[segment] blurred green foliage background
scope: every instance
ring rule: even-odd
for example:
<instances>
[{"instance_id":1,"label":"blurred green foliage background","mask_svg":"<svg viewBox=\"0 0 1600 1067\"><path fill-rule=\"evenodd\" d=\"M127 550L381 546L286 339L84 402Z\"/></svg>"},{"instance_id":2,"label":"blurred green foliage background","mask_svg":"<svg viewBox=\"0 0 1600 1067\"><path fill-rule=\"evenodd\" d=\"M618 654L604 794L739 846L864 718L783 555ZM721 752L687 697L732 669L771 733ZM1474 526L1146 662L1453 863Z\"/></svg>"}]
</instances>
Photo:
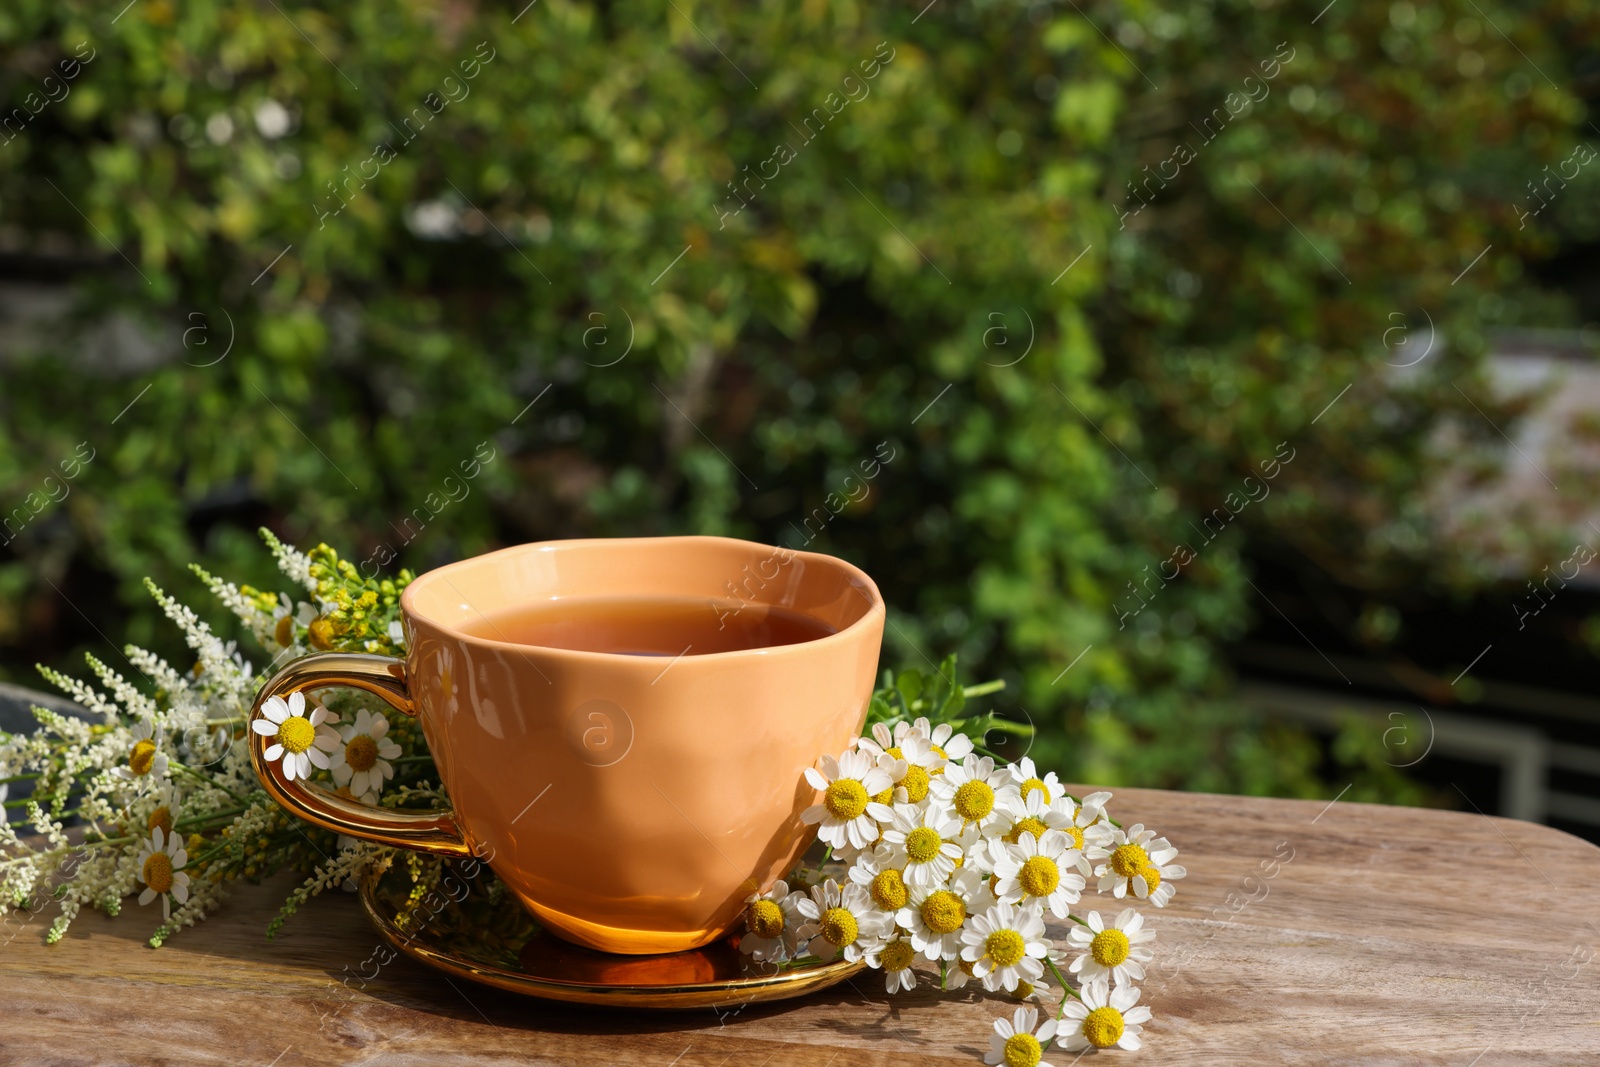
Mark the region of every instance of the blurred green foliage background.
<instances>
[{"instance_id":1,"label":"blurred green foliage background","mask_svg":"<svg viewBox=\"0 0 1600 1067\"><path fill-rule=\"evenodd\" d=\"M1469 461L1488 477L1495 431L1471 420L1457 448L1439 449L1439 428L1479 408L1510 425L1480 373L1486 332L1503 324L1576 325L1570 300L1533 285L1527 271L1565 243L1596 239L1596 165L1532 220L1528 186L1593 133L1575 80L1600 18L1579 0L1301 3L719 2L352 2L338 5L12 0L0 13L0 257L12 286L0 358L0 507L30 509L0 537L0 662L11 681L110 639L172 649L140 578L198 600L190 559L239 581L269 582L273 568L251 530L264 523L303 548L325 539L349 558L424 568L510 542L571 536L713 531L849 556L876 577L893 607L886 662L922 667L954 650L968 676L1007 678L1001 710L1042 727L1033 753L1075 780L1320 796L1326 757L1305 735L1255 719L1232 700L1219 651L1250 624L1252 546L1383 597L1410 587L1463 596L1551 544L1555 531L1519 523L1489 539L1446 527L1428 488ZM1356 798L1419 799L1374 746L1352 736L1334 748ZM1209 544L1190 532L1287 452L1266 496ZM1396 322L1419 328L1425 311L1449 352L1399 376ZM1185 540L1199 551L1134 615L1137 585ZM81 442L94 458L63 477Z\"/></svg>"}]
</instances>

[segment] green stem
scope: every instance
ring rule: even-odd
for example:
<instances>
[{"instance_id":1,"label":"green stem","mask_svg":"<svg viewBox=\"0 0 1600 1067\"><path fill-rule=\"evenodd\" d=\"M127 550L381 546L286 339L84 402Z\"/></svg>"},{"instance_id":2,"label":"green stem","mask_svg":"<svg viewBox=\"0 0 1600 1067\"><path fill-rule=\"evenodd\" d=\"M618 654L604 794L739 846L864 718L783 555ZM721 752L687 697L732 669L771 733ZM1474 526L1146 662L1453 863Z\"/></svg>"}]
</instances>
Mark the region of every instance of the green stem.
<instances>
[{"instance_id":1,"label":"green stem","mask_svg":"<svg viewBox=\"0 0 1600 1067\"><path fill-rule=\"evenodd\" d=\"M30 774L21 774L4 778L0 778L0 784L5 784L38 779L42 777L42 773L32 773Z\"/></svg>"},{"instance_id":2,"label":"green stem","mask_svg":"<svg viewBox=\"0 0 1600 1067\"><path fill-rule=\"evenodd\" d=\"M1069 918L1083 926L1088 927L1089 925L1085 920L1075 915L1069 914Z\"/></svg>"},{"instance_id":3,"label":"green stem","mask_svg":"<svg viewBox=\"0 0 1600 1067\"><path fill-rule=\"evenodd\" d=\"M1047 957L1046 961L1052 974L1061 985L1064 993L1061 1003L1063 1008L1068 995L1081 1000L1081 996L1072 988L1054 960Z\"/></svg>"},{"instance_id":4,"label":"green stem","mask_svg":"<svg viewBox=\"0 0 1600 1067\"><path fill-rule=\"evenodd\" d=\"M173 827L175 833L181 829L193 829L218 820L232 821L236 817L248 810L249 806L240 808L194 816L176 821ZM92 841L85 841L85 845L117 845L144 839L144 835L125 835L116 837L102 837Z\"/></svg>"},{"instance_id":5,"label":"green stem","mask_svg":"<svg viewBox=\"0 0 1600 1067\"><path fill-rule=\"evenodd\" d=\"M963 696L968 698L985 695L1003 690L1006 683L1001 679L963 687Z\"/></svg>"},{"instance_id":6,"label":"green stem","mask_svg":"<svg viewBox=\"0 0 1600 1067\"><path fill-rule=\"evenodd\" d=\"M193 827L223 819L230 821L249 810L250 806L193 816L185 819L181 819L174 823L174 830L187 827Z\"/></svg>"},{"instance_id":7,"label":"green stem","mask_svg":"<svg viewBox=\"0 0 1600 1067\"><path fill-rule=\"evenodd\" d=\"M248 804L248 799L240 795L209 776L181 763L173 762L171 766L195 779L222 791L241 803Z\"/></svg>"},{"instance_id":8,"label":"green stem","mask_svg":"<svg viewBox=\"0 0 1600 1067\"><path fill-rule=\"evenodd\" d=\"M38 802L42 808L48 811L48 806L47 799L42 801L39 797L33 796L11 800L4 801L4 807L9 808L21 808L31 803ZM75 811L70 814L75 814Z\"/></svg>"}]
</instances>

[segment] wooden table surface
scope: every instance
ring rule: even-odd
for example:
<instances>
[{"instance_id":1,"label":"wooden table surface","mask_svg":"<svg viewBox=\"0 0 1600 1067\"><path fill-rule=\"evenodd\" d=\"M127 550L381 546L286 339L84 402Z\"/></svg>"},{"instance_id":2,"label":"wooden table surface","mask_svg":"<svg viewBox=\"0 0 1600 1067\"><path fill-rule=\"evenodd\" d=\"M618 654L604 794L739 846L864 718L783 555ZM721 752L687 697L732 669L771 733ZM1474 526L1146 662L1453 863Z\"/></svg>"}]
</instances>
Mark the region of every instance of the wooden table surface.
<instances>
[{"instance_id":1,"label":"wooden table surface","mask_svg":"<svg viewBox=\"0 0 1600 1067\"><path fill-rule=\"evenodd\" d=\"M1155 1012L1140 1053L1103 1053L1117 1060L1163 1064L1432 1064L1464 1067L1600 1064L1600 849L1550 828L1479 815L1373 806L1124 790L1112 805L1121 821L1152 824L1180 846L1189 874L1169 908L1145 912L1160 940L1143 999ZM926 985L890 1000L874 971L809 998L728 1012L648 1013L555 1006L446 978L401 956L358 994L339 984L379 943L352 895L335 893L312 903L271 943L263 930L290 881L241 889L220 914L153 951L143 942L153 924L132 901L121 920L85 912L58 946L43 945L44 919L0 949L0 1064L204 1064L297 1067L302 1064L626 1064L632 1067L947 1065L981 1064L992 1020L1013 1007L1006 998L963 990L943 995ZM1047 1058L1058 1067L1076 1060L1059 1049Z\"/></svg>"}]
</instances>

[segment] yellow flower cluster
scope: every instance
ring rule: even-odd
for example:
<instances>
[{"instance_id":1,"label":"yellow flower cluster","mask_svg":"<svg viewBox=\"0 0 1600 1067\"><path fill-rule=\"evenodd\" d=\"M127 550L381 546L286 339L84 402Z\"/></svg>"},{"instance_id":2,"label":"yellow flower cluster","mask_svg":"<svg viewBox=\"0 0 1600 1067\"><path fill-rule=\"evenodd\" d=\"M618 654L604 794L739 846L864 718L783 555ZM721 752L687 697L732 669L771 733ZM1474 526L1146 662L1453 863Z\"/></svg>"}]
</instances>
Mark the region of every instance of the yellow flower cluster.
<instances>
[{"instance_id":1,"label":"yellow flower cluster","mask_svg":"<svg viewBox=\"0 0 1600 1067\"><path fill-rule=\"evenodd\" d=\"M353 564L339 557L336 551L324 543L320 543L308 553L310 575L317 582L315 591L319 601L332 607L309 625L309 643L317 649L357 646L378 654L403 654L403 649L394 639L388 625L396 618L400 595L415 575L408 569L401 570L395 579L365 579Z\"/></svg>"}]
</instances>

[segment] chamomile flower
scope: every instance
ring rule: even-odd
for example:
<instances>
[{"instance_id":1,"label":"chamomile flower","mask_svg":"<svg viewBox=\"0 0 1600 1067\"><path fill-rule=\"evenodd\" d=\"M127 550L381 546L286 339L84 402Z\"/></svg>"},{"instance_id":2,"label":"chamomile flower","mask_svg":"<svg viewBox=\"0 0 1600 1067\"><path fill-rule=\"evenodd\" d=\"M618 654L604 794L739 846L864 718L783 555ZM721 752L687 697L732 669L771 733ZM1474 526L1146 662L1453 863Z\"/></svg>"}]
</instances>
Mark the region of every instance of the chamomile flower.
<instances>
[{"instance_id":1,"label":"chamomile flower","mask_svg":"<svg viewBox=\"0 0 1600 1067\"><path fill-rule=\"evenodd\" d=\"M945 882L963 858L964 848L957 840L962 828L960 821L951 817L940 808L930 804L918 807L903 804L892 811L892 821L883 829L883 841L889 847L894 863L901 866L906 886L932 888Z\"/></svg>"},{"instance_id":2,"label":"chamomile flower","mask_svg":"<svg viewBox=\"0 0 1600 1067\"><path fill-rule=\"evenodd\" d=\"M1096 823L1106 823L1105 805L1114 795L1109 791L1097 791L1082 798L1078 805L1078 816L1081 821L1079 825L1086 826Z\"/></svg>"},{"instance_id":3,"label":"chamomile flower","mask_svg":"<svg viewBox=\"0 0 1600 1067\"><path fill-rule=\"evenodd\" d=\"M1041 837L1023 833L1015 845L993 840L990 851L994 857L995 893L1000 899L1009 903L1038 904L1048 908L1057 918L1067 918L1069 904L1077 902L1086 883L1083 876L1069 869L1076 866L1081 854L1072 846L1071 839L1060 831L1050 830Z\"/></svg>"},{"instance_id":4,"label":"chamomile flower","mask_svg":"<svg viewBox=\"0 0 1600 1067\"><path fill-rule=\"evenodd\" d=\"M962 847L964 858L961 865L986 876L994 873L994 857L991 848L997 839L983 835L976 824L966 824L955 840Z\"/></svg>"},{"instance_id":5,"label":"chamomile flower","mask_svg":"<svg viewBox=\"0 0 1600 1067\"><path fill-rule=\"evenodd\" d=\"M993 906L995 901L982 876L975 872L962 869L951 876L947 884L914 888L909 903L895 914L895 923L909 933L913 947L930 960L954 960L960 957L962 945L961 933L969 917Z\"/></svg>"},{"instance_id":6,"label":"chamomile flower","mask_svg":"<svg viewBox=\"0 0 1600 1067\"><path fill-rule=\"evenodd\" d=\"M1051 946L1045 935L1043 918L1032 908L1020 908L1008 903L1000 903L983 913L972 916L961 934L962 945L961 959L973 964L973 974L982 980L986 989L1014 991L1021 982L1033 983L1041 979Z\"/></svg>"},{"instance_id":7,"label":"chamomile flower","mask_svg":"<svg viewBox=\"0 0 1600 1067\"><path fill-rule=\"evenodd\" d=\"M1120 986L1144 979L1143 964L1151 961L1153 954L1145 945L1156 938L1155 932L1143 929L1143 917L1133 907L1122 911L1111 926L1106 926L1098 911L1091 911L1087 917L1087 926L1074 925L1068 934L1071 945L1085 951L1071 964L1070 973L1081 975L1083 981L1110 981Z\"/></svg>"},{"instance_id":8,"label":"chamomile flower","mask_svg":"<svg viewBox=\"0 0 1600 1067\"><path fill-rule=\"evenodd\" d=\"M340 740L338 733L325 723L338 720L329 710L317 704L307 717L305 696L300 692L295 692L286 700L277 696L268 699L261 707L261 715L251 721L251 729L258 734L277 739L264 753L268 762L281 759L285 776L290 780L309 778L313 766L325 770L330 767L330 755L338 748Z\"/></svg>"},{"instance_id":9,"label":"chamomile flower","mask_svg":"<svg viewBox=\"0 0 1600 1067\"><path fill-rule=\"evenodd\" d=\"M847 751L837 760L825 756L820 759L820 768L806 768L805 779L824 794L822 802L807 808L802 814L803 822L819 825L818 838L836 850L859 850L869 847L879 839L880 824L890 822L895 812L888 806L872 799L893 785L893 778L878 762L884 758L861 751Z\"/></svg>"},{"instance_id":10,"label":"chamomile flower","mask_svg":"<svg viewBox=\"0 0 1600 1067\"><path fill-rule=\"evenodd\" d=\"M892 846L883 843L870 853L863 853L857 857L847 873L851 882L865 889L877 907L890 915L906 905L909 899L909 892L903 876L903 858L897 860Z\"/></svg>"},{"instance_id":11,"label":"chamomile flower","mask_svg":"<svg viewBox=\"0 0 1600 1067\"><path fill-rule=\"evenodd\" d=\"M1151 1018L1149 1008L1136 1005L1141 992L1135 987L1127 985L1114 988L1103 982L1087 982L1080 990L1080 999L1069 999L1062 1011L1061 1026L1061 1042L1066 1051L1078 1052L1091 1047L1100 1049L1116 1047L1132 1051L1141 1048L1140 1030L1142 1024Z\"/></svg>"},{"instance_id":12,"label":"chamomile flower","mask_svg":"<svg viewBox=\"0 0 1600 1067\"><path fill-rule=\"evenodd\" d=\"M1147 899L1156 907L1163 907L1175 896L1176 889L1172 882L1186 876L1186 868L1177 864L1154 862L1140 869L1132 884L1136 897ZM1165 851L1175 858L1178 851L1170 846Z\"/></svg>"},{"instance_id":13,"label":"chamomile flower","mask_svg":"<svg viewBox=\"0 0 1600 1067\"><path fill-rule=\"evenodd\" d=\"M1065 791L1055 772L1051 771L1040 777L1031 758L1024 756L1015 763L1008 765L1006 769L1011 779L1024 799L1037 793L1048 804L1065 796Z\"/></svg>"},{"instance_id":14,"label":"chamomile flower","mask_svg":"<svg viewBox=\"0 0 1600 1067\"><path fill-rule=\"evenodd\" d=\"M1105 816L1102 798L1108 799L1111 794L1102 792L1091 795L1075 808L1072 824L1062 829L1073 838L1075 845L1086 855L1080 866L1086 876L1092 872L1087 853L1094 848L1105 847L1112 837L1115 828Z\"/></svg>"},{"instance_id":15,"label":"chamomile flower","mask_svg":"<svg viewBox=\"0 0 1600 1067\"><path fill-rule=\"evenodd\" d=\"M114 768L112 772L117 777L130 781L160 782L166 779L169 765L168 757L161 749L165 734L148 719L141 719L130 730L130 746L125 764Z\"/></svg>"},{"instance_id":16,"label":"chamomile flower","mask_svg":"<svg viewBox=\"0 0 1600 1067\"><path fill-rule=\"evenodd\" d=\"M933 743L915 731L900 740L899 745L891 745L884 753L894 761L894 768L889 772L894 778L893 803L918 805L928 798L928 785L944 764L944 757L933 750ZM886 793L877 798L887 804Z\"/></svg>"},{"instance_id":17,"label":"chamomile flower","mask_svg":"<svg viewBox=\"0 0 1600 1067\"><path fill-rule=\"evenodd\" d=\"M965 759L974 750L974 743L968 735L956 733L952 724L942 723L935 727L930 726L929 720L923 716L915 720L913 727L920 730L929 738L933 752L951 762L957 762Z\"/></svg>"},{"instance_id":18,"label":"chamomile flower","mask_svg":"<svg viewBox=\"0 0 1600 1067\"><path fill-rule=\"evenodd\" d=\"M871 968L884 970L886 990L890 995L903 989L910 992L916 985L916 976L912 966L916 957L916 950L911 941L904 937L895 937L879 943L866 954L867 963Z\"/></svg>"},{"instance_id":19,"label":"chamomile flower","mask_svg":"<svg viewBox=\"0 0 1600 1067\"><path fill-rule=\"evenodd\" d=\"M221 647L219 659L221 666L232 667L238 676L236 682L247 682L253 675L254 667L237 648L237 641L229 640ZM216 672L208 669L204 661L196 661L192 671L196 684L201 687L214 686L219 683Z\"/></svg>"},{"instance_id":20,"label":"chamomile flower","mask_svg":"<svg viewBox=\"0 0 1600 1067\"><path fill-rule=\"evenodd\" d=\"M1074 837L1077 847L1083 847L1075 839L1081 836L1081 830L1074 832L1074 806L1069 799L1046 800L1042 792L1036 790L1026 794L1008 795L1003 804L1003 808L1012 825L999 836L1007 843L1015 843L1022 833L1030 833L1039 838L1048 830L1060 830Z\"/></svg>"},{"instance_id":21,"label":"chamomile flower","mask_svg":"<svg viewBox=\"0 0 1600 1067\"><path fill-rule=\"evenodd\" d=\"M1186 876L1185 868L1171 862L1179 853L1168 841L1138 823L1125 830L1113 827L1104 842L1085 853L1090 860L1099 864L1094 871L1099 879L1097 888L1101 893L1110 890L1120 900L1131 891L1138 899L1148 899L1157 907L1165 906L1175 893L1175 888L1168 883Z\"/></svg>"},{"instance_id":22,"label":"chamomile flower","mask_svg":"<svg viewBox=\"0 0 1600 1067\"><path fill-rule=\"evenodd\" d=\"M153 803L145 818L147 831L153 831L158 828L170 836L173 830L173 825L178 815L180 795L169 780L158 789L152 799Z\"/></svg>"},{"instance_id":23,"label":"chamomile flower","mask_svg":"<svg viewBox=\"0 0 1600 1067\"><path fill-rule=\"evenodd\" d=\"M1057 1035L1058 1023L1054 1020L1048 1020L1034 1029L1038 1016L1037 1010L1031 1007L1018 1007L1010 1020L1002 1018L995 1021L990 1050L984 1057L985 1064L1009 1067L1052 1067L1042 1059L1044 1045Z\"/></svg>"},{"instance_id":24,"label":"chamomile flower","mask_svg":"<svg viewBox=\"0 0 1600 1067\"><path fill-rule=\"evenodd\" d=\"M279 593L280 601L274 610L273 639L280 648L288 648L295 643L296 626L306 629L317 616L316 607L303 601L296 606L286 594Z\"/></svg>"},{"instance_id":25,"label":"chamomile flower","mask_svg":"<svg viewBox=\"0 0 1600 1067\"><path fill-rule=\"evenodd\" d=\"M800 897L798 911L806 921L797 932L798 941L805 943L807 953L829 962L842 954L850 963L858 960L880 940L893 931L891 917L876 907L867 891L852 882L843 887L830 878L811 889L809 897Z\"/></svg>"},{"instance_id":26,"label":"chamomile flower","mask_svg":"<svg viewBox=\"0 0 1600 1067\"><path fill-rule=\"evenodd\" d=\"M755 894L747 898L745 913L746 931L739 939L739 950L760 962L779 962L794 955L797 947L799 926L803 918L799 906L805 895L801 889L791 893L788 883L779 879L767 893Z\"/></svg>"},{"instance_id":27,"label":"chamomile flower","mask_svg":"<svg viewBox=\"0 0 1600 1067\"><path fill-rule=\"evenodd\" d=\"M891 729L890 724L881 722L872 724L870 737L864 735L856 738L853 743L858 748L877 756L900 744L915 728L902 720L894 724Z\"/></svg>"},{"instance_id":28,"label":"chamomile flower","mask_svg":"<svg viewBox=\"0 0 1600 1067\"><path fill-rule=\"evenodd\" d=\"M974 824L986 835L1003 831L1009 823L1000 801L1018 792L1005 768L996 768L992 758L969 755L960 763L947 763L942 773L933 780L930 786L930 795L936 803L953 812L963 825Z\"/></svg>"},{"instance_id":29,"label":"chamomile flower","mask_svg":"<svg viewBox=\"0 0 1600 1067\"><path fill-rule=\"evenodd\" d=\"M942 988L946 990L954 990L964 988L969 981L982 981L974 975L974 964L970 961L958 957L945 971Z\"/></svg>"},{"instance_id":30,"label":"chamomile flower","mask_svg":"<svg viewBox=\"0 0 1600 1067\"><path fill-rule=\"evenodd\" d=\"M158 825L143 845L136 859L139 868L137 877L146 887L140 894L139 903L146 906L159 896L162 900L164 921L171 918L171 899L176 898L181 905L189 900L189 875L182 870L187 861L187 854L176 834L168 834Z\"/></svg>"},{"instance_id":31,"label":"chamomile flower","mask_svg":"<svg viewBox=\"0 0 1600 1067\"><path fill-rule=\"evenodd\" d=\"M1049 985L1042 983L1032 983L1025 981L1020 981L1015 989L1011 990L1009 994L1013 1000L1021 1002L1038 1001L1039 1003L1053 1006L1059 1003L1064 994L1057 995Z\"/></svg>"},{"instance_id":32,"label":"chamomile flower","mask_svg":"<svg viewBox=\"0 0 1600 1067\"><path fill-rule=\"evenodd\" d=\"M386 736L390 725L386 717L363 708L358 711L354 723L338 728L343 745L335 750L330 760L332 776L337 786L348 787L352 795L369 803L375 803L386 780L393 777L394 769L389 761L402 755L400 746Z\"/></svg>"}]
</instances>

